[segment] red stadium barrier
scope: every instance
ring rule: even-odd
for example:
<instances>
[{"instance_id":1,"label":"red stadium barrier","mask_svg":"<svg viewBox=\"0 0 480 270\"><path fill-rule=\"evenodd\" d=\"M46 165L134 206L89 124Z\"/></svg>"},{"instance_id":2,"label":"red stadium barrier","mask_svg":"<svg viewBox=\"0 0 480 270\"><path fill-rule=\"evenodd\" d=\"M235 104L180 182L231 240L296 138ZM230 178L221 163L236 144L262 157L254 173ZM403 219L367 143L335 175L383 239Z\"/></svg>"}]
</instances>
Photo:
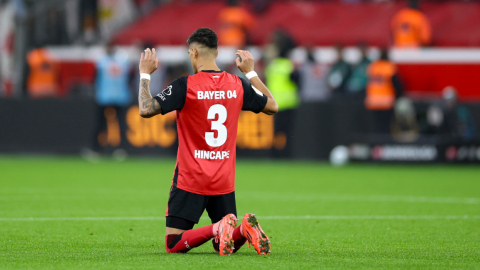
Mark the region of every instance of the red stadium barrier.
<instances>
[{"instance_id":1,"label":"red stadium barrier","mask_svg":"<svg viewBox=\"0 0 480 270\"><path fill-rule=\"evenodd\" d=\"M59 81L60 89L59 93L61 97L67 95L70 88L75 85L90 85L94 83L96 68L93 62L86 61L86 62L62 61L60 63Z\"/></svg>"},{"instance_id":2,"label":"red stadium barrier","mask_svg":"<svg viewBox=\"0 0 480 270\"><path fill-rule=\"evenodd\" d=\"M419 97L428 96L439 97L443 89L447 86L453 86L456 88L461 99L467 101L480 101L480 75L480 64L420 64L422 63L412 64L399 64L398 67L400 74L408 93Z\"/></svg>"}]
</instances>

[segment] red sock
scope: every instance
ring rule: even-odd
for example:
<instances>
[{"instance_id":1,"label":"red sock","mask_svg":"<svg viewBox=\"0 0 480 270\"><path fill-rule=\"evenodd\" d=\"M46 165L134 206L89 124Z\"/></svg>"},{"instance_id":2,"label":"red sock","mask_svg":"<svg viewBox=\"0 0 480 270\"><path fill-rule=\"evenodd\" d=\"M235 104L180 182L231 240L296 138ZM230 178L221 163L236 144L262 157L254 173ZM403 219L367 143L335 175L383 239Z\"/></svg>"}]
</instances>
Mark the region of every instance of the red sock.
<instances>
[{"instance_id":1,"label":"red sock","mask_svg":"<svg viewBox=\"0 0 480 270\"><path fill-rule=\"evenodd\" d=\"M234 252L237 252L245 243L247 239L242 235L241 231L242 225L241 225L235 229L233 233L232 238L234 242L234 248L235 248Z\"/></svg>"},{"instance_id":2,"label":"red sock","mask_svg":"<svg viewBox=\"0 0 480 270\"><path fill-rule=\"evenodd\" d=\"M184 253L188 252L192 248L200 246L214 237L213 230L213 224L211 225L195 229L188 230L179 235L166 235L166 241L165 245L167 253Z\"/></svg>"}]
</instances>

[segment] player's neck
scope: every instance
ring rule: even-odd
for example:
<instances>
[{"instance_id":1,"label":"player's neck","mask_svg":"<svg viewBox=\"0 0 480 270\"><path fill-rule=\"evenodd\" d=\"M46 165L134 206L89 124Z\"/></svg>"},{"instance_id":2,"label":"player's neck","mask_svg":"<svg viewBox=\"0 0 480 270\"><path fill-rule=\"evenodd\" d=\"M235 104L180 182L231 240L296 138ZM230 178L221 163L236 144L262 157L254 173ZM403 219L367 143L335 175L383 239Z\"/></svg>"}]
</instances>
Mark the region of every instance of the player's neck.
<instances>
[{"instance_id":1,"label":"player's neck","mask_svg":"<svg viewBox=\"0 0 480 270\"><path fill-rule=\"evenodd\" d=\"M203 70L211 70L220 71L220 70L214 61L207 61L203 62L199 62L197 65L197 71L199 72Z\"/></svg>"}]
</instances>

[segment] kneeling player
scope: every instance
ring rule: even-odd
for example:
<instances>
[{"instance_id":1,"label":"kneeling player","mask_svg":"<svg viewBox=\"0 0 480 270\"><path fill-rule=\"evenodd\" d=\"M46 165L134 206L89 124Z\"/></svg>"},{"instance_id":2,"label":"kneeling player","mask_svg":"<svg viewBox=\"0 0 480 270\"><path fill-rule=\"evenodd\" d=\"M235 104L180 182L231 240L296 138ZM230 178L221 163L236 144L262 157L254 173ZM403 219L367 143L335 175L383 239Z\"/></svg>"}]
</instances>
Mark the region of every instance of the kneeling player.
<instances>
[{"instance_id":1,"label":"kneeling player","mask_svg":"<svg viewBox=\"0 0 480 270\"><path fill-rule=\"evenodd\" d=\"M220 70L215 63L218 52L218 39L215 32L207 28L199 28L187 39L189 56L195 75L178 78L159 94L152 98L150 91L150 75L156 70L159 61L154 50L147 49L142 55L139 68L141 75L139 98L140 116L147 117L177 111L177 125L179 145L175 170L166 212L166 249L168 253L182 253L201 245L213 238L214 247L222 256L237 251L247 240L259 254L270 254L270 241L258 223L255 215L249 213L244 216L241 224L237 227L235 195L235 168L237 128L240 111L245 110L272 115L278 111L278 106L273 96L254 71L254 59L249 51L237 51L236 65L245 75L247 80ZM193 229L206 208L213 225Z\"/></svg>"}]
</instances>

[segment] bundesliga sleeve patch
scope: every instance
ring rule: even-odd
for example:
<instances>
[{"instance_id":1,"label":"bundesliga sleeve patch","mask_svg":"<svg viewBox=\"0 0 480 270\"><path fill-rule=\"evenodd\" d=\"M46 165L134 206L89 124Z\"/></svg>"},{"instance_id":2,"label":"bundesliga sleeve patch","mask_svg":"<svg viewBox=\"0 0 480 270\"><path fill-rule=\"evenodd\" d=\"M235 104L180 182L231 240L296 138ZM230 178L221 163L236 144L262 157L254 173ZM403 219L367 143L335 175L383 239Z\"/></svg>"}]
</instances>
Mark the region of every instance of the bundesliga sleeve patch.
<instances>
[{"instance_id":1,"label":"bundesliga sleeve patch","mask_svg":"<svg viewBox=\"0 0 480 270\"><path fill-rule=\"evenodd\" d=\"M165 88L162 92L157 95L162 101L165 101L167 96L170 96L172 93L172 85L169 85L169 86Z\"/></svg>"},{"instance_id":2,"label":"bundesliga sleeve patch","mask_svg":"<svg viewBox=\"0 0 480 270\"><path fill-rule=\"evenodd\" d=\"M263 96L263 93L256 88L252 85L252 88L259 96Z\"/></svg>"}]
</instances>

